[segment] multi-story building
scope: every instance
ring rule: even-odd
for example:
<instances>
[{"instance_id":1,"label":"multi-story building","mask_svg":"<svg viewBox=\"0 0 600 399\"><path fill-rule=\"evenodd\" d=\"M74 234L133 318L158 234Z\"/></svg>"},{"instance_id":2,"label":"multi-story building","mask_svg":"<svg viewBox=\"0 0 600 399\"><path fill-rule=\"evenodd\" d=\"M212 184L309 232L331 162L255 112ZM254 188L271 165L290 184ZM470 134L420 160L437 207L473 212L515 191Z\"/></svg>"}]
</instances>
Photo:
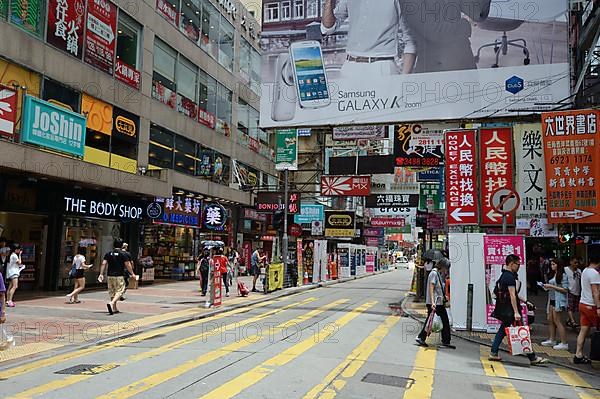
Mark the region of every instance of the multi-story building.
<instances>
[{"instance_id":1,"label":"multi-story building","mask_svg":"<svg viewBox=\"0 0 600 399\"><path fill-rule=\"evenodd\" d=\"M24 288L53 289L68 285L67 270L73 256L82 251L96 267L112 244L113 236L128 240L135 256L153 256L156 276L170 278L194 267L193 257L202 238L219 238L231 245L236 241L238 213L242 206L252 205L252 188L276 183L273 144L266 132L258 128L260 84L259 24L237 0L148 0L135 2L100 0L0 0L0 114L0 226L0 237L24 245ZM220 204L228 212L221 224L213 215ZM207 204L213 204L210 221L204 216ZM98 273L98 266L90 272L90 278Z\"/></svg>"}]
</instances>

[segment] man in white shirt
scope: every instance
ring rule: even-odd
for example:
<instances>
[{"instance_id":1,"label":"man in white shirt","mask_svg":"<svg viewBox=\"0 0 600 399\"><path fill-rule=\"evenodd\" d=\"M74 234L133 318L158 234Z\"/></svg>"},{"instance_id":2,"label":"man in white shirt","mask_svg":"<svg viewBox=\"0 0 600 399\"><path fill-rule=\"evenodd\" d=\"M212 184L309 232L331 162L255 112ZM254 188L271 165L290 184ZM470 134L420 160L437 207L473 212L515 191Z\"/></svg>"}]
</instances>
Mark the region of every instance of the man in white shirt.
<instances>
[{"instance_id":1,"label":"man in white shirt","mask_svg":"<svg viewBox=\"0 0 600 399\"><path fill-rule=\"evenodd\" d=\"M342 67L341 73L342 77L360 79L370 76L382 76L398 74L396 62L400 41L404 46L402 61L403 65L402 73L411 73L416 59L417 50L402 17L399 0L325 0L321 28L322 34L329 35L337 33L347 19L348 25L346 52L346 61Z\"/></svg>"},{"instance_id":2,"label":"man in white shirt","mask_svg":"<svg viewBox=\"0 0 600 399\"><path fill-rule=\"evenodd\" d=\"M591 255L588 257L589 265L582 273L581 280L581 294L579 307L580 315L580 332L577 339L577 350L574 359L574 364L590 364L591 360L583 355L583 349L585 341L591 328L598 326L600 319L600 273L598 269L600 265L600 255Z\"/></svg>"}]
</instances>

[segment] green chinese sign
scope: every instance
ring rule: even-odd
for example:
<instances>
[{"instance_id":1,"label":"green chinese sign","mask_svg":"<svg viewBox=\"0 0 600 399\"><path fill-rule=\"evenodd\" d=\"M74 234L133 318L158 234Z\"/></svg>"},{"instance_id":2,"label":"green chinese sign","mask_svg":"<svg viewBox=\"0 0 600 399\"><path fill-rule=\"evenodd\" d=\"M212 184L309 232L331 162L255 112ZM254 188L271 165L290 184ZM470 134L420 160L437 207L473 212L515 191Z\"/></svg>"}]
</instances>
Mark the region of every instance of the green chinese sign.
<instances>
[{"instance_id":1,"label":"green chinese sign","mask_svg":"<svg viewBox=\"0 0 600 399\"><path fill-rule=\"evenodd\" d=\"M41 36L44 26L45 0L12 0L10 3L10 19L13 24L19 26L29 32L38 36Z\"/></svg>"},{"instance_id":2,"label":"green chinese sign","mask_svg":"<svg viewBox=\"0 0 600 399\"><path fill-rule=\"evenodd\" d=\"M386 234L410 234L412 230L411 227L411 225L407 225L403 227L393 228L386 228L385 230Z\"/></svg>"},{"instance_id":3,"label":"green chinese sign","mask_svg":"<svg viewBox=\"0 0 600 399\"><path fill-rule=\"evenodd\" d=\"M298 146L297 129L284 129L276 131L276 170L298 170Z\"/></svg>"},{"instance_id":4,"label":"green chinese sign","mask_svg":"<svg viewBox=\"0 0 600 399\"><path fill-rule=\"evenodd\" d=\"M440 205L442 193L441 188L439 183L420 183L420 196L419 209L430 212L440 210Z\"/></svg>"}]
</instances>

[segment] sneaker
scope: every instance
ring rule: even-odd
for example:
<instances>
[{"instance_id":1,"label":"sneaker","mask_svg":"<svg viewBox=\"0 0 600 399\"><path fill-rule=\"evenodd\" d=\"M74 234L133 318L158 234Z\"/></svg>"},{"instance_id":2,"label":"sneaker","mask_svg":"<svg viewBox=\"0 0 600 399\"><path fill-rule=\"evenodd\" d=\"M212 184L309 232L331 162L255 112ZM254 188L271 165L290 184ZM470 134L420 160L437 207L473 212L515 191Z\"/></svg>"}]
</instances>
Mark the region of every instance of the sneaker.
<instances>
[{"instance_id":1,"label":"sneaker","mask_svg":"<svg viewBox=\"0 0 600 399\"><path fill-rule=\"evenodd\" d=\"M225 296L228 297L230 296L228 291Z\"/></svg>"},{"instance_id":2,"label":"sneaker","mask_svg":"<svg viewBox=\"0 0 600 399\"><path fill-rule=\"evenodd\" d=\"M488 356L488 360L493 361L502 361L502 359L498 354L494 354L492 353Z\"/></svg>"},{"instance_id":3,"label":"sneaker","mask_svg":"<svg viewBox=\"0 0 600 399\"><path fill-rule=\"evenodd\" d=\"M7 307L15 307L15 303L13 301L9 301L7 304Z\"/></svg>"},{"instance_id":4,"label":"sneaker","mask_svg":"<svg viewBox=\"0 0 600 399\"><path fill-rule=\"evenodd\" d=\"M573 360L574 364L591 364L591 360L585 356L581 357L574 356Z\"/></svg>"},{"instance_id":5,"label":"sneaker","mask_svg":"<svg viewBox=\"0 0 600 399\"><path fill-rule=\"evenodd\" d=\"M425 341L418 337L416 338L415 339L415 340L419 346L424 347L428 347L428 345Z\"/></svg>"},{"instance_id":6,"label":"sneaker","mask_svg":"<svg viewBox=\"0 0 600 399\"><path fill-rule=\"evenodd\" d=\"M569 350L569 346L568 343L560 343L554 346L553 347L554 350Z\"/></svg>"},{"instance_id":7,"label":"sneaker","mask_svg":"<svg viewBox=\"0 0 600 399\"><path fill-rule=\"evenodd\" d=\"M534 360L530 361L530 364L533 366L542 365L548 363L548 359L537 356Z\"/></svg>"},{"instance_id":8,"label":"sneaker","mask_svg":"<svg viewBox=\"0 0 600 399\"><path fill-rule=\"evenodd\" d=\"M550 340L548 340L541 342L541 345L545 347L552 347L558 344L556 343L558 342L548 339Z\"/></svg>"},{"instance_id":9,"label":"sneaker","mask_svg":"<svg viewBox=\"0 0 600 399\"><path fill-rule=\"evenodd\" d=\"M440 346L444 348L452 349L456 349L456 346L449 343L447 344L442 343Z\"/></svg>"}]
</instances>

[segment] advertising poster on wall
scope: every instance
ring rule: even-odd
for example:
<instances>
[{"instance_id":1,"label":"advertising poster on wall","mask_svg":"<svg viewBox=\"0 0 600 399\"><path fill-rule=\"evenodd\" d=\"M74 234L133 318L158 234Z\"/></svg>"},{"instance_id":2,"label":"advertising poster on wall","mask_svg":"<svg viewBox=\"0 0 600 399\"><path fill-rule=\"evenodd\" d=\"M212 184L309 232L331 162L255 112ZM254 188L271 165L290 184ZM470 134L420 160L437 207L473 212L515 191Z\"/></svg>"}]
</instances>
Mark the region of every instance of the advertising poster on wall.
<instances>
[{"instance_id":1,"label":"advertising poster on wall","mask_svg":"<svg viewBox=\"0 0 600 399\"><path fill-rule=\"evenodd\" d=\"M528 109L550 110L553 104L569 95L569 83L567 2L563 0L479 0L475 1L451 0L380 0L367 7L360 1L320 1L310 10L299 9L292 1L270 1L265 10L261 40L263 51L261 117L261 127L389 123L414 120L441 120L514 115L513 110ZM507 52L497 44L506 41Z\"/></svg>"},{"instance_id":2,"label":"advertising poster on wall","mask_svg":"<svg viewBox=\"0 0 600 399\"><path fill-rule=\"evenodd\" d=\"M276 170L298 170L298 138L296 129L285 129L283 130L277 130L276 135Z\"/></svg>"},{"instance_id":3,"label":"advertising poster on wall","mask_svg":"<svg viewBox=\"0 0 600 399\"><path fill-rule=\"evenodd\" d=\"M117 7L109 1L100 1L88 0L86 23L85 46L84 61L112 75L113 73L116 43L117 23Z\"/></svg>"},{"instance_id":4,"label":"advertising poster on wall","mask_svg":"<svg viewBox=\"0 0 600 399\"><path fill-rule=\"evenodd\" d=\"M85 0L50 0L48 4L48 25L46 37L47 42L77 58L81 59L82 51L85 4Z\"/></svg>"},{"instance_id":5,"label":"advertising poster on wall","mask_svg":"<svg viewBox=\"0 0 600 399\"><path fill-rule=\"evenodd\" d=\"M400 167L437 167L443 163L444 143L444 125L401 124L394 127L394 146L395 166Z\"/></svg>"}]
</instances>

